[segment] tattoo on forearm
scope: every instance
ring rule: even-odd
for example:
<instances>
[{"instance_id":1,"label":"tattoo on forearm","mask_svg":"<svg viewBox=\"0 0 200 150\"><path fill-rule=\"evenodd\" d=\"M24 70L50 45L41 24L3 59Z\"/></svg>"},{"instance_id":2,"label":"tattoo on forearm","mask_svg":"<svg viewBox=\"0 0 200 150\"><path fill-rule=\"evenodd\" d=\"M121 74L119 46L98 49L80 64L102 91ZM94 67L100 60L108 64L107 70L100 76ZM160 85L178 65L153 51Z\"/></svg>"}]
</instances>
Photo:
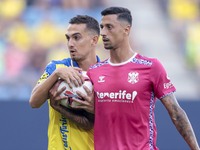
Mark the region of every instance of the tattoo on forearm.
<instances>
[{"instance_id":1,"label":"tattoo on forearm","mask_svg":"<svg viewBox=\"0 0 200 150\"><path fill-rule=\"evenodd\" d=\"M94 120L88 116L86 112L83 110L75 110L67 108L63 106L61 106L60 112L68 119L76 124L80 126L84 129L87 130L91 128L92 126L93 128L93 122Z\"/></svg>"},{"instance_id":2,"label":"tattoo on forearm","mask_svg":"<svg viewBox=\"0 0 200 150\"><path fill-rule=\"evenodd\" d=\"M186 114L183 109L179 106L177 102L174 98L174 96L170 94L171 95L166 96L166 97L163 101L168 109L169 115L170 113L171 118L177 129L182 136L186 141L190 147L196 148L196 138L191 125L189 120Z\"/></svg>"}]
</instances>

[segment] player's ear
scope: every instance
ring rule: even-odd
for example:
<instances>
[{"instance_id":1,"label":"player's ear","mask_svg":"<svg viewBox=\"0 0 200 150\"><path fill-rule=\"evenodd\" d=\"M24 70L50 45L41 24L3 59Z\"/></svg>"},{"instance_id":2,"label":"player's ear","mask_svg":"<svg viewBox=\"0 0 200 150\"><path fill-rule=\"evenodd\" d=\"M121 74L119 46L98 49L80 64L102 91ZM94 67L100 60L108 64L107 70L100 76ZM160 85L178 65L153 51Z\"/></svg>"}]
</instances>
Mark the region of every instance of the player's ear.
<instances>
[{"instance_id":1,"label":"player's ear","mask_svg":"<svg viewBox=\"0 0 200 150\"><path fill-rule=\"evenodd\" d=\"M98 42L99 37L96 35L94 37L93 35L92 42L92 46L96 46L96 45Z\"/></svg>"},{"instance_id":2,"label":"player's ear","mask_svg":"<svg viewBox=\"0 0 200 150\"><path fill-rule=\"evenodd\" d=\"M127 35L129 35L130 31L130 25L128 25L124 27L124 33Z\"/></svg>"}]
</instances>

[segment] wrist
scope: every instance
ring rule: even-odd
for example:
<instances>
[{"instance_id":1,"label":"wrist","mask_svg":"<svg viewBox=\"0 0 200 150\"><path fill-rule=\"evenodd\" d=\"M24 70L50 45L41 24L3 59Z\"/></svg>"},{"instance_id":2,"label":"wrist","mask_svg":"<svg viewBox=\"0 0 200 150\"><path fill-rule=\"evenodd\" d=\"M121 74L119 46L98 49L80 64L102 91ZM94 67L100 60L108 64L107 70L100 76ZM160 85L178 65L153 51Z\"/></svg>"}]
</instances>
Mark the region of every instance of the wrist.
<instances>
[{"instance_id":1,"label":"wrist","mask_svg":"<svg viewBox=\"0 0 200 150\"><path fill-rule=\"evenodd\" d=\"M59 73L57 68L52 74L53 78L55 78L57 80L59 77Z\"/></svg>"},{"instance_id":2,"label":"wrist","mask_svg":"<svg viewBox=\"0 0 200 150\"><path fill-rule=\"evenodd\" d=\"M90 112L88 113L95 114L95 110L91 110L87 112ZM87 110L86 109L86 111L87 111Z\"/></svg>"},{"instance_id":3,"label":"wrist","mask_svg":"<svg viewBox=\"0 0 200 150\"><path fill-rule=\"evenodd\" d=\"M51 107L55 110L59 112L61 112L62 107L61 109L61 107L56 105L55 107L55 105L51 105Z\"/></svg>"}]
</instances>

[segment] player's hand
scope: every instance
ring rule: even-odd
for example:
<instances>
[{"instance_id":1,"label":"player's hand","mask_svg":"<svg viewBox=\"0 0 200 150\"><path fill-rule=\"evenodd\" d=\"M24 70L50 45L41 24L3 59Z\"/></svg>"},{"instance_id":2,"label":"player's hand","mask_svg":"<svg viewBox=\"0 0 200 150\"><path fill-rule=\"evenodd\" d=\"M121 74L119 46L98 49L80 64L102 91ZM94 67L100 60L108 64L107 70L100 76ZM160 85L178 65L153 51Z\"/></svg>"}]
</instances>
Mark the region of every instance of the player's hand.
<instances>
[{"instance_id":1,"label":"player's hand","mask_svg":"<svg viewBox=\"0 0 200 150\"><path fill-rule=\"evenodd\" d=\"M79 91L76 91L77 94L85 100L85 101L80 100L75 98L73 98L73 101L75 101L81 104L82 105L72 105L71 107L75 109L83 109L90 113L94 114L95 112L95 101L94 90L92 90L92 93L89 88L87 88L84 84L83 86L87 93L87 95L84 94Z\"/></svg>"},{"instance_id":2,"label":"player's hand","mask_svg":"<svg viewBox=\"0 0 200 150\"><path fill-rule=\"evenodd\" d=\"M73 87L71 83L71 81L73 82L76 87L80 86L84 83L84 79L81 73L79 72L83 70L82 69L77 67L60 67L55 70L55 75L56 73L57 77L62 79L66 81L68 84L70 88L74 88Z\"/></svg>"},{"instance_id":3,"label":"player's hand","mask_svg":"<svg viewBox=\"0 0 200 150\"><path fill-rule=\"evenodd\" d=\"M66 96L60 96L60 95L66 88L67 87L62 87L61 89L57 91L57 90L59 86L62 81L63 80L58 80L52 87L49 91L49 94L50 104L52 108L60 112L61 107L60 106L60 101L63 99L69 98Z\"/></svg>"}]
</instances>

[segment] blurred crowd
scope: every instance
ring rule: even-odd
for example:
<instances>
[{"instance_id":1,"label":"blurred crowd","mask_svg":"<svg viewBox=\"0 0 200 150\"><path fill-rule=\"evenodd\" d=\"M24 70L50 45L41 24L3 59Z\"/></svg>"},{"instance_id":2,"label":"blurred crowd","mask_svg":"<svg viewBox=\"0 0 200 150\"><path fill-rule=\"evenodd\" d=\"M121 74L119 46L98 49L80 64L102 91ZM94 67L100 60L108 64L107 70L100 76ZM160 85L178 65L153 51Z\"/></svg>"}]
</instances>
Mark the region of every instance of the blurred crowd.
<instances>
[{"instance_id":1,"label":"blurred crowd","mask_svg":"<svg viewBox=\"0 0 200 150\"><path fill-rule=\"evenodd\" d=\"M31 91L44 71L46 65L52 60L57 60L69 57L67 46L67 41L65 37L65 33L68 25L69 19L79 14L90 15L100 21L101 17L100 11L104 8L104 0L0 0L0 100L28 100L30 96ZM103 48L101 40L97 46L98 55L104 59L103 51L99 50Z\"/></svg>"},{"instance_id":2,"label":"blurred crowd","mask_svg":"<svg viewBox=\"0 0 200 150\"><path fill-rule=\"evenodd\" d=\"M170 26L171 31L173 34L181 52L184 55L187 66L192 70L196 71L200 76L200 0L157 0L161 3L162 9L164 12L168 21L168 25Z\"/></svg>"},{"instance_id":3,"label":"blurred crowd","mask_svg":"<svg viewBox=\"0 0 200 150\"><path fill-rule=\"evenodd\" d=\"M100 13L106 5L107 0L0 0L0 100L28 100L32 90L38 80L42 74L47 64L52 60L57 60L69 57L67 46L67 41L65 38L65 33L68 25L69 19L79 14L84 14L89 15L95 18L100 22L101 18L101 14ZM184 56L189 68L196 71L200 74L200 0L157 0L157 2L161 4L161 9L165 15L166 20L177 43L180 47L181 52ZM109 52L104 50L102 42L100 38L97 48L97 53L101 58L102 61L109 57Z\"/></svg>"}]
</instances>

